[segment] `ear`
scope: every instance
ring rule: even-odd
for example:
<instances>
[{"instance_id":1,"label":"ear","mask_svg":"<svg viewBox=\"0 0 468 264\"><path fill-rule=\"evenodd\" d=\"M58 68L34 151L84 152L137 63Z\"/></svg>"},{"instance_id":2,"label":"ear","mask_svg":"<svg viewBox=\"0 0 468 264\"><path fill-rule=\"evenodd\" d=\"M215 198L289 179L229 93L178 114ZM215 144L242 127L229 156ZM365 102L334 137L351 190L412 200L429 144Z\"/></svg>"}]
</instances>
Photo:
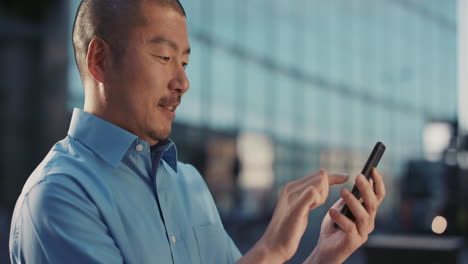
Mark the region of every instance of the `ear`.
<instances>
[{"instance_id":1,"label":"ear","mask_svg":"<svg viewBox=\"0 0 468 264\"><path fill-rule=\"evenodd\" d=\"M107 62L106 62L110 54L109 47L103 39L95 38L90 41L88 48L87 58L86 62L87 64L87 68L90 74L95 81L102 83L104 83L105 79L105 74Z\"/></svg>"}]
</instances>

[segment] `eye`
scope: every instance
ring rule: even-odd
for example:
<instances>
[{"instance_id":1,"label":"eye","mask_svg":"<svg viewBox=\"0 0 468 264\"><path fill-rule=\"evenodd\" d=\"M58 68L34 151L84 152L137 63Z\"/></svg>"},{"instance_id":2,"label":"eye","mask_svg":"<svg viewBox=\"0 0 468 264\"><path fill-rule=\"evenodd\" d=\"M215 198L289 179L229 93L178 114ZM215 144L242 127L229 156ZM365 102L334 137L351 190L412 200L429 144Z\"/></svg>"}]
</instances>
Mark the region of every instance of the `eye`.
<instances>
[{"instance_id":1,"label":"eye","mask_svg":"<svg viewBox=\"0 0 468 264\"><path fill-rule=\"evenodd\" d=\"M182 66L185 68L187 68L188 64L189 63L183 62L182 61Z\"/></svg>"},{"instance_id":2,"label":"eye","mask_svg":"<svg viewBox=\"0 0 468 264\"><path fill-rule=\"evenodd\" d=\"M154 58L158 60L163 61L165 63L169 62L171 59L171 57L166 56L162 56L154 54L151 54L153 57Z\"/></svg>"}]
</instances>

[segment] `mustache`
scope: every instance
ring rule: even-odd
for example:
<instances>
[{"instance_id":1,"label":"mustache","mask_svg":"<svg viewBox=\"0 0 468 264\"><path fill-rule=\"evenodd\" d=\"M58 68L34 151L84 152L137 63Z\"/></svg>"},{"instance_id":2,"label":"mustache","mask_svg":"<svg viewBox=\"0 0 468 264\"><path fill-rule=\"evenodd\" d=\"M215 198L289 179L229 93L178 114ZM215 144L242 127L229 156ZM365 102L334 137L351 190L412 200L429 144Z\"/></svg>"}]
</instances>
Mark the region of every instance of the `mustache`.
<instances>
[{"instance_id":1,"label":"mustache","mask_svg":"<svg viewBox=\"0 0 468 264\"><path fill-rule=\"evenodd\" d=\"M160 106L161 105L176 104L176 103L179 104L181 103L181 96L179 95L175 96L162 97L159 101Z\"/></svg>"}]
</instances>

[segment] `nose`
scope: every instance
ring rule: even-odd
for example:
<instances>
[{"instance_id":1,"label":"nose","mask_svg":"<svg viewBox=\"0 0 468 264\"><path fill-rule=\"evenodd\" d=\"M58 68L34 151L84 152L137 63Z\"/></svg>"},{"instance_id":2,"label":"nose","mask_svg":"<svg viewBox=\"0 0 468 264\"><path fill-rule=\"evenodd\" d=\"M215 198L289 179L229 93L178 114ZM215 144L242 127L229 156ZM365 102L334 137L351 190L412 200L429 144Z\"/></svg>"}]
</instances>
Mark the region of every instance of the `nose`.
<instances>
[{"instance_id":1,"label":"nose","mask_svg":"<svg viewBox=\"0 0 468 264\"><path fill-rule=\"evenodd\" d=\"M174 78L170 81L169 86L170 90L173 90L182 95L189 90L189 81L186 74L185 69L180 69L182 70L178 70L174 76Z\"/></svg>"}]
</instances>

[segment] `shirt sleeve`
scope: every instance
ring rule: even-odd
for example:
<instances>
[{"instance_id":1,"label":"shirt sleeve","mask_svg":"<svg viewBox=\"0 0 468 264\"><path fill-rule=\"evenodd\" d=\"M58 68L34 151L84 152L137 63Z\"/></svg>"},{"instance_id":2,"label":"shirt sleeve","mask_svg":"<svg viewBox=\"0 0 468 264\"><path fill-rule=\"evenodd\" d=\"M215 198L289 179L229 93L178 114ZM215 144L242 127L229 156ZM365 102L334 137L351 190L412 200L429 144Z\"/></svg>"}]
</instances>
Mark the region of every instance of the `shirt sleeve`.
<instances>
[{"instance_id":1,"label":"shirt sleeve","mask_svg":"<svg viewBox=\"0 0 468 264\"><path fill-rule=\"evenodd\" d=\"M91 264L98 263L124 263L120 251L111 236L97 209L78 184L71 182L66 184L44 180L32 188L25 196L21 207L14 226L15 238L11 252L12 263L87 263Z\"/></svg>"}]
</instances>

